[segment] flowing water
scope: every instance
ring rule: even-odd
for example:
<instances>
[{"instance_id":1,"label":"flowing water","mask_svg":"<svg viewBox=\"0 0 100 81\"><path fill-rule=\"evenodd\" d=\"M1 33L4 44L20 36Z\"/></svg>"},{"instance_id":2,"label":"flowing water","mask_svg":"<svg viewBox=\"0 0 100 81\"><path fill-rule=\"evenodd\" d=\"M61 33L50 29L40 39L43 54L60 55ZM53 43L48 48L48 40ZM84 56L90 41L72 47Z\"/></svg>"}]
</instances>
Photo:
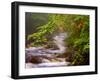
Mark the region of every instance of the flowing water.
<instances>
[{"instance_id":1,"label":"flowing water","mask_svg":"<svg viewBox=\"0 0 100 81\"><path fill-rule=\"evenodd\" d=\"M26 54L26 59L27 63L26 64L26 68L39 67L52 67L55 66L53 67L58 66L66 66L70 64L69 62L66 62L64 58L56 58L56 55L59 54L61 55L62 54L66 52L67 48L64 43L64 41L67 36L67 34L65 33L61 33L57 34L57 35L53 37L53 41L57 46L59 49L54 50L50 49L47 49L43 47L36 47L26 48L25 52ZM38 60L39 63L32 63L31 64L30 59L32 59L33 56L36 60ZM53 63L52 61L53 59Z\"/></svg>"}]
</instances>

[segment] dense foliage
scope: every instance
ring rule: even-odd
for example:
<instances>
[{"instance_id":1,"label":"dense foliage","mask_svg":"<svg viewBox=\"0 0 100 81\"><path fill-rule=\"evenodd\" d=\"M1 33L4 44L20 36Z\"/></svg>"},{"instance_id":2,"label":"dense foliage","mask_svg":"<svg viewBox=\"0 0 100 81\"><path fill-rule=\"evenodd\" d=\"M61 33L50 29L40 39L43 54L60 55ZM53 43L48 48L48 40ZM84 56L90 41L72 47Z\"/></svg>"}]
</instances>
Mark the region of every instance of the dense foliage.
<instances>
[{"instance_id":1,"label":"dense foliage","mask_svg":"<svg viewBox=\"0 0 100 81\"><path fill-rule=\"evenodd\" d=\"M89 16L87 15L81 15L65 14L47 14L48 18L47 22L40 25L39 24L36 30L37 31L32 34L28 35L27 40L30 41L31 39L32 43L31 41L30 46L43 46L47 44L47 46L49 42L52 42L52 38L51 37L56 34L60 32L66 32L67 35L68 33L68 38L65 39L65 40L66 45L71 52L73 50L74 51L72 55L72 58L70 58L73 65L78 65L89 64ZM40 18L42 18L41 16Z\"/></svg>"}]
</instances>

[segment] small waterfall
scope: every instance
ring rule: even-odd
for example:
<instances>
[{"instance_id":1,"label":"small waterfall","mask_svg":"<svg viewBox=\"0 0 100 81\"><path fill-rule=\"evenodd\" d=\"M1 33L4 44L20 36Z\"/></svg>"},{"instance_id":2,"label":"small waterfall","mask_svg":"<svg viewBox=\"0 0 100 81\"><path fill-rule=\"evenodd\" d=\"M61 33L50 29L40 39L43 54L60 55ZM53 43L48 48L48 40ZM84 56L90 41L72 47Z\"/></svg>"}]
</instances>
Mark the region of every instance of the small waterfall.
<instances>
[{"instance_id":1,"label":"small waterfall","mask_svg":"<svg viewBox=\"0 0 100 81\"><path fill-rule=\"evenodd\" d=\"M28 68L35 67L49 67L52 66L50 67L57 66L66 66L70 64L70 63L65 61L64 58L59 58L55 57L55 53L56 55L59 54L57 55L65 53L67 48L65 45L65 42L64 41L67 36L67 34L65 33L61 33L57 34L57 35L53 37L53 41L57 46L59 49L55 50L51 49L47 49L43 47L36 47L26 48L25 50L26 56L26 60L27 64L26 62L26 67L30 67ZM30 62L31 58L32 59L36 60L34 61L38 63L37 64L31 63ZM50 62L51 59L56 59L60 61L58 62Z\"/></svg>"},{"instance_id":2,"label":"small waterfall","mask_svg":"<svg viewBox=\"0 0 100 81\"><path fill-rule=\"evenodd\" d=\"M67 36L67 34L65 33L60 33L52 38L55 39L53 41L58 47L60 49L56 50L46 49L42 47L36 47L26 48L26 50L25 50L27 54L34 54L32 55L36 54L34 55L39 55L43 54L41 55L48 54L55 54L56 53L61 54L65 52L66 48L64 42L64 41Z\"/></svg>"},{"instance_id":3,"label":"small waterfall","mask_svg":"<svg viewBox=\"0 0 100 81\"><path fill-rule=\"evenodd\" d=\"M53 37L54 40L53 41L59 49L57 50L50 50L48 49L47 51L52 54L56 53L61 54L62 54L66 51L67 47L66 49L64 41L67 36L67 34L65 33L60 33Z\"/></svg>"},{"instance_id":4,"label":"small waterfall","mask_svg":"<svg viewBox=\"0 0 100 81\"><path fill-rule=\"evenodd\" d=\"M62 33L58 34L58 35L54 37L54 43L58 46L59 50L59 53L64 53L66 49L65 44L65 42L64 41L67 36L67 34L65 33Z\"/></svg>"}]
</instances>

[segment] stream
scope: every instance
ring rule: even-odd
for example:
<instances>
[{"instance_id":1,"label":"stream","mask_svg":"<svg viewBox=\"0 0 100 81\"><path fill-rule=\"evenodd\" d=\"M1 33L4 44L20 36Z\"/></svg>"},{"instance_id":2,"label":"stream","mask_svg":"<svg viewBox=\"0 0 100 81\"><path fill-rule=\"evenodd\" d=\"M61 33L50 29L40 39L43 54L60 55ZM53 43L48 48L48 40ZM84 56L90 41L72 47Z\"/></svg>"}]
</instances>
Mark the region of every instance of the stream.
<instances>
[{"instance_id":1,"label":"stream","mask_svg":"<svg viewBox=\"0 0 100 81\"><path fill-rule=\"evenodd\" d=\"M26 68L34 68L37 67L35 68L40 67L55 67L62 66L66 66L70 65L70 62L66 62L66 59L63 57L56 57L63 54L67 51L67 48L64 43L65 38L67 38L67 34L65 33L60 33L58 34L57 35L53 37L53 41L59 49L54 49L56 50L51 49L47 49L43 47L34 47L26 48L25 50L26 56L26 60L25 58L26 62Z\"/></svg>"}]
</instances>

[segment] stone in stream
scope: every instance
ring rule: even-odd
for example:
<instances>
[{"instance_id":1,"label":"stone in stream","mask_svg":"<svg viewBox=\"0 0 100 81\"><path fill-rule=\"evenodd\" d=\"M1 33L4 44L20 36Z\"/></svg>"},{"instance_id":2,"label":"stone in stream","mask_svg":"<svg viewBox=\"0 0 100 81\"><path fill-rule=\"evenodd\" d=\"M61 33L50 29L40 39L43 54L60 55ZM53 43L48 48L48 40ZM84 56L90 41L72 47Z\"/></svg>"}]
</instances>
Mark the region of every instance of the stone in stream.
<instances>
[{"instance_id":1,"label":"stone in stream","mask_svg":"<svg viewBox=\"0 0 100 81\"><path fill-rule=\"evenodd\" d=\"M49 54L45 55L37 56L39 55L36 56L32 55L28 55L26 58L26 63L38 63L36 64L41 63L48 62L52 59L57 58L53 55Z\"/></svg>"}]
</instances>

